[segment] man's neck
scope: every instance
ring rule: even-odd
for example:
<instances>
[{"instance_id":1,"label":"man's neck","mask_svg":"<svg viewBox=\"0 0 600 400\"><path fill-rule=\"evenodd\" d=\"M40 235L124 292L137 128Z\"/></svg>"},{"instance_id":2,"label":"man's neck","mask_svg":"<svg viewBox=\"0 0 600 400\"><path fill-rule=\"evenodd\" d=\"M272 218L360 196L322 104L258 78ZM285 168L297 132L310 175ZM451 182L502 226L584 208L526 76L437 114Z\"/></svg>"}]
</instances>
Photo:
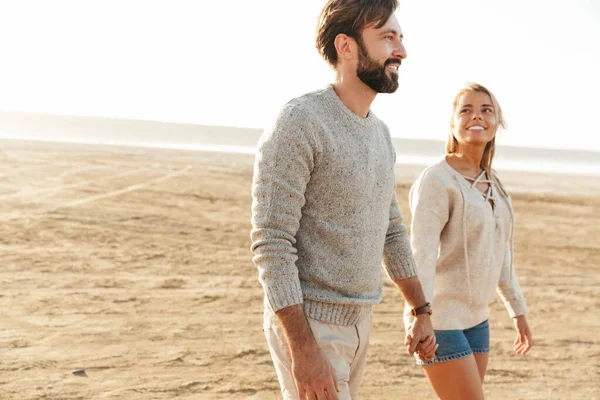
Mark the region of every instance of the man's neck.
<instances>
[{"instance_id":1,"label":"man's neck","mask_svg":"<svg viewBox=\"0 0 600 400\"><path fill-rule=\"evenodd\" d=\"M347 78L340 74L336 74L335 82L332 85L334 90L345 106L360 117L366 118L369 112L370 107L377 93L357 78L359 77Z\"/></svg>"}]
</instances>

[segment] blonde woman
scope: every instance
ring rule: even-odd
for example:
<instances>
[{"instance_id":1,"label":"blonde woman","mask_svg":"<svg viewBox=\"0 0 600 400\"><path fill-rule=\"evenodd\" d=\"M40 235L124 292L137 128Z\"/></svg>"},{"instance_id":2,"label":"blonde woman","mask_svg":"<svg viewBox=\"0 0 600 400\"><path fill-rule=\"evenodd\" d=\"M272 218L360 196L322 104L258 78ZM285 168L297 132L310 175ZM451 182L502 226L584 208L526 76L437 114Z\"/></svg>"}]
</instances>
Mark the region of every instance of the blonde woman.
<instances>
[{"instance_id":1,"label":"blonde woman","mask_svg":"<svg viewBox=\"0 0 600 400\"><path fill-rule=\"evenodd\" d=\"M458 92L453 103L453 111L445 158L438 163L425 169L410 191L410 206L412 214L411 243L418 272L427 298L431 299L433 327L439 347L433 361L424 362L416 356L417 364L422 365L434 391L442 399L483 399L482 383L487 369L489 346L488 306L495 293L499 293L513 321L517 334L513 349L518 354L526 354L532 346L532 337L525 315L528 311L513 266L514 216L510 199L492 168L496 133L505 123L500 106L492 93L480 84L469 84ZM408 306L405 311L405 325L410 327L413 317Z\"/></svg>"}]
</instances>

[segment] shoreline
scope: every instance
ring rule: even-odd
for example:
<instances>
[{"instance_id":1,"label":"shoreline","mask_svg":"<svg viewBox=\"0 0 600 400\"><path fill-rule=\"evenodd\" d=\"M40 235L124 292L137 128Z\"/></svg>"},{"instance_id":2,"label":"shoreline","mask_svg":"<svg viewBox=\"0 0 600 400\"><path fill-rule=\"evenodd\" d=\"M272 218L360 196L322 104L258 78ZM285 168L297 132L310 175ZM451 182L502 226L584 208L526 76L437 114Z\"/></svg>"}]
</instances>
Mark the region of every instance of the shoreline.
<instances>
[{"instance_id":1,"label":"shoreline","mask_svg":"<svg viewBox=\"0 0 600 400\"><path fill-rule=\"evenodd\" d=\"M247 144L241 146L230 144L215 144L211 145L170 142L163 142L117 141L113 142L90 139L73 140L69 139L58 139L52 140L31 137L25 138L6 136L0 136L0 142L11 142L31 145L38 144L42 146L60 145L67 146L96 146L122 149L155 150L159 151L166 150L188 152L221 153L235 156L244 155L254 155L256 148ZM524 173L529 174L552 175L560 179L564 177L600 178L600 164L580 164L552 163L546 160L540 159L531 160L530 165L537 165L537 167L522 167L528 164L521 160L512 160L505 157L501 153L496 156L496 169L501 173ZM399 152L396 147L397 161L397 166L419 166L423 168L438 161L443 156L430 154L420 156ZM524 148L515 148L519 150L527 150ZM547 149L540 149L540 151L550 151ZM411 147L407 150L416 150ZM401 140L392 137L393 140Z\"/></svg>"},{"instance_id":2,"label":"shoreline","mask_svg":"<svg viewBox=\"0 0 600 400\"><path fill-rule=\"evenodd\" d=\"M159 160L168 160L174 162L208 162L220 164L229 164L253 168L254 153L238 153L158 147L144 147L123 145L119 144L85 143L14 139L0 139L3 149L28 150L41 151L45 150L64 151L69 153L80 152L117 154L125 156L143 157ZM528 194L542 196L554 195L561 196L595 196L600 197L600 177L593 175L583 175L575 174L527 171L518 171L497 169L501 178L510 193ZM411 163L396 163L396 178L398 185L412 184L427 165Z\"/></svg>"}]
</instances>

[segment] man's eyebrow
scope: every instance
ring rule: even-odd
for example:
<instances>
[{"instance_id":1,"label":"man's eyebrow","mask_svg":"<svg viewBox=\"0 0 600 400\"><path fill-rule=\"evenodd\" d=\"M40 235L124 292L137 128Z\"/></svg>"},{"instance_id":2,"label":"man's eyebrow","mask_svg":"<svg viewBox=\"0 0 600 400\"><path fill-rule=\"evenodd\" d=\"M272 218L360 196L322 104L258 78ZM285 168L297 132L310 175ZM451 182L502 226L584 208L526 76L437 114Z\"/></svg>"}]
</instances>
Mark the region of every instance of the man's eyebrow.
<instances>
[{"instance_id":1,"label":"man's eyebrow","mask_svg":"<svg viewBox=\"0 0 600 400\"><path fill-rule=\"evenodd\" d=\"M391 33L395 35L400 37L401 39L403 38L403 34L398 32L397 30L393 29L388 29L380 33L380 35L385 35Z\"/></svg>"}]
</instances>

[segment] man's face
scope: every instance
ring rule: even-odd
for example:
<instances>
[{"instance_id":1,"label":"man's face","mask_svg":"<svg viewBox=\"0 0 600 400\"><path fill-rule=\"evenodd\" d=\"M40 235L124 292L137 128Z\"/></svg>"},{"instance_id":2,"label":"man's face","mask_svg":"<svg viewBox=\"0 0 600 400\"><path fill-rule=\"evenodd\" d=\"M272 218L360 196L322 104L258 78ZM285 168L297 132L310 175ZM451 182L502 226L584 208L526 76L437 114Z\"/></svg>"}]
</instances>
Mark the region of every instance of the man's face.
<instances>
[{"instance_id":1,"label":"man's face","mask_svg":"<svg viewBox=\"0 0 600 400\"><path fill-rule=\"evenodd\" d=\"M375 28L375 24L368 25L362 32L362 37L357 40L358 50L357 77L365 84L378 93L391 93L395 92L399 85L398 80L398 70L403 59L407 57L406 50L402 42L403 37L399 24L395 15L392 15L384 25L379 28Z\"/></svg>"}]
</instances>

